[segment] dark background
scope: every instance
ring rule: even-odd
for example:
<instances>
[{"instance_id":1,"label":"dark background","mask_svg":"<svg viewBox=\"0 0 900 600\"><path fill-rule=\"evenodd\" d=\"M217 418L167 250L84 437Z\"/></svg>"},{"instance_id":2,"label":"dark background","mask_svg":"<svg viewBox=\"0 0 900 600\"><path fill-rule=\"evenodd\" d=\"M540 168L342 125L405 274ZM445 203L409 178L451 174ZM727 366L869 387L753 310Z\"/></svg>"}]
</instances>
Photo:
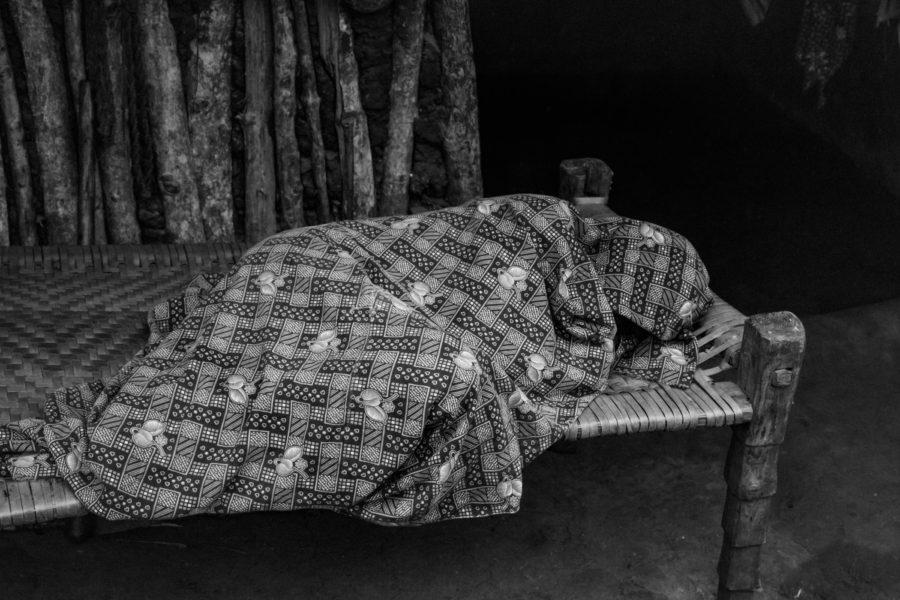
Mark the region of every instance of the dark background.
<instances>
[{"instance_id":1,"label":"dark background","mask_svg":"<svg viewBox=\"0 0 900 600\"><path fill-rule=\"evenodd\" d=\"M803 2L774 0L765 23L752 29L736 1L662 0L650 1L492 0L472 3L471 13L479 91L485 193L556 192L558 161L583 155L602 158L616 171L610 204L621 214L658 222L682 233L694 242L710 270L714 289L746 312L787 309L802 315L873 302L900 295L900 254L895 250L900 217L897 199L900 163L900 71L896 24L875 28L875 2L862 0L853 53L828 87L826 107L818 109L815 92L803 93L803 72L793 57Z\"/></svg>"}]
</instances>

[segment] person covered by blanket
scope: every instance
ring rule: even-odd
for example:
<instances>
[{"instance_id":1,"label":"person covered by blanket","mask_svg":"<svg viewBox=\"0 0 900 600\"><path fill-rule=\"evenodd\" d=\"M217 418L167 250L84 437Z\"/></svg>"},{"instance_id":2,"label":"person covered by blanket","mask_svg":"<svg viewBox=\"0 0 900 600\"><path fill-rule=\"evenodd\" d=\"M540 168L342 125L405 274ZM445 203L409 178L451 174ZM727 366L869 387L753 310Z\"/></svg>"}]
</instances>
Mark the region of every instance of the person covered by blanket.
<instances>
[{"instance_id":1,"label":"person covered by blanket","mask_svg":"<svg viewBox=\"0 0 900 600\"><path fill-rule=\"evenodd\" d=\"M222 513L310 508L328 509L384 524L413 524L518 511L523 491L523 467L563 436L568 425L613 377L636 377L687 387L696 368L697 348L689 327L712 302L706 269L688 240L660 226L625 218L583 219L566 201L544 196L516 195L474 201L466 205L412 216L361 219L281 232L253 246L227 273L199 275L178 296L151 308L149 343L112 378L57 391L48 397L43 416L0 426L0 476L17 478L62 477L89 511L108 519L168 519L209 512Z\"/></svg>"}]
</instances>

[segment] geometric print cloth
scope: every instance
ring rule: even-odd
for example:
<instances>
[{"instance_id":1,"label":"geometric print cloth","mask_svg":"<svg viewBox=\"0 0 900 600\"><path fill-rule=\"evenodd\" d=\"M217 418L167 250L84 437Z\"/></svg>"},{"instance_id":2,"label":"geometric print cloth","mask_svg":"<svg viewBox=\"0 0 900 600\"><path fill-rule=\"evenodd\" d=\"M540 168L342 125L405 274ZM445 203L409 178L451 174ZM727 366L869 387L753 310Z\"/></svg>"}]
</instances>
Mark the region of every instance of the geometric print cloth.
<instances>
[{"instance_id":1,"label":"geometric print cloth","mask_svg":"<svg viewBox=\"0 0 900 600\"><path fill-rule=\"evenodd\" d=\"M107 519L170 519L194 514L321 508L384 524L409 524L517 512L523 491L523 467L552 445L606 383L617 361L654 378L686 386L695 366L696 346L687 336L664 342L653 336L642 359L631 322L636 307L658 306L671 295L630 303L631 313L620 312L626 289L607 295L608 272L618 238L632 234L636 221L583 219L565 201L543 196L519 195L475 201L467 205L413 216L354 220L282 232L255 245L226 273L198 276L180 296L154 306L149 315L151 335L147 345L112 378L50 393L42 419L26 419L0 427L0 475L22 479L62 476L88 510ZM681 277L697 278L700 262L670 261L664 270L676 273L653 280L682 294ZM679 236L657 227L652 250L684 245ZM620 260L643 260L640 252L625 252ZM630 293L645 293L648 288L635 285ZM699 315L698 302L685 322Z\"/></svg>"}]
</instances>

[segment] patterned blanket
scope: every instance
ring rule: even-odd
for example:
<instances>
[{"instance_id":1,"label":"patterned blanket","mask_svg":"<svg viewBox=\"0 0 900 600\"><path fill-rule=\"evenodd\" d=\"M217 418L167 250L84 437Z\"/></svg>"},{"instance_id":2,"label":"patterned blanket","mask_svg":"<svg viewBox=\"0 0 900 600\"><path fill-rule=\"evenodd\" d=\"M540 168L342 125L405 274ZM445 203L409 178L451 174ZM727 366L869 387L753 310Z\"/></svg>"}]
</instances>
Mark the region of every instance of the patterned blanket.
<instances>
[{"instance_id":1,"label":"patterned blanket","mask_svg":"<svg viewBox=\"0 0 900 600\"><path fill-rule=\"evenodd\" d=\"M89 510L108 519L168 519L199 513L324 508L385 524L407 524L516 512L523 492L523 467L563 436L567 426L616 373L687 386L696 365L696 346L687 329L711 302L706 271L689 242L662 227L622 218L597 221L580 217L565 201L539 196L510 196L420 215L343 222L283 232L254 246L227 273L198 276L180 295L151 309L149 343L112 378L51 393L42 419L27 419L0 427L0 475L14 478L63 477Z\"/></svg>"}]
</instances>

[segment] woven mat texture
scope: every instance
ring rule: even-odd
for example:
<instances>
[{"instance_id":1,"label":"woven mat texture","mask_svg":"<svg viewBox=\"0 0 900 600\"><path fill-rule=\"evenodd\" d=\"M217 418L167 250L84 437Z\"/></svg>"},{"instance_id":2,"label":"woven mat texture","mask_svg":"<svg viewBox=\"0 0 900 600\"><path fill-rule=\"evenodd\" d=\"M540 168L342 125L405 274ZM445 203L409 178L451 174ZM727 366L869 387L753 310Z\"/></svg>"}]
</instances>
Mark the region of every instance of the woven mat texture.
<instances>
[{"instance_id":1,"label":"woven mat texture","mask_svg":"<svg viewBox=\"0 0 900 600\"><path fill-rule=\"evenodd\" d=\"M146 312L156 302L177 294L193 276L200 272L225 270L239 258L246 247L236 244L204 245L0 248L0 422L38 416L47 391L114 374L147 340Z\"/></svg>"}]
</instances>

